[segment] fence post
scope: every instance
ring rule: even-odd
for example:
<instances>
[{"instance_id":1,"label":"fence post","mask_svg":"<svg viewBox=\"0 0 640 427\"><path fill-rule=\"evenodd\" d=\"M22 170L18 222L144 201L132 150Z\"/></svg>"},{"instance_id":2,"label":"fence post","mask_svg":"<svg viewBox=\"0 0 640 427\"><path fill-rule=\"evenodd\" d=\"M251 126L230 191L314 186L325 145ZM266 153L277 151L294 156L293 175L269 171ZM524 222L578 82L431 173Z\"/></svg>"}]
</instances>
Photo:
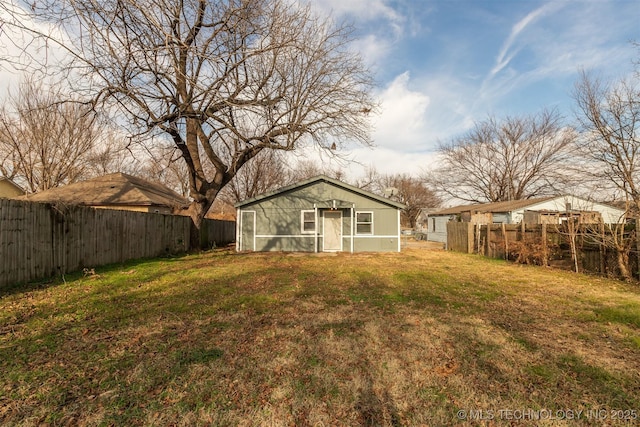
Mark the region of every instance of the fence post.
<instances>
[{"instance_id":1,"label":"fence post","mask_svg":"<svg viewBox=\"0 0 640 427\"><path fill-rule=\"evenodd\" d=\"M472 223L467 223L467 253L474 253L474 248L475 244L474 235L475 235L474 230L474 224Z\"/></svg>"},{"instance_id":2,"label":"fence post","mask_svg":"<svg viewBox=\"0 0 640 427\"><path fill-rule=\"evenodd\" d=\"M481 252L480 245L480 227L479 225L474 223L475 236L473 252L478 254Z\"/></svg>"},{"instance_id":3,"label":"fence post","mask_svg":"<svg viewBox=\"0 0 640 427\"><path fill-rule=\"evenodd\" d=\"M600 234L601 234L600 238L599 249L599 264L600 274L604 274L605 270L606 251L605 244L605 226L604 222L599 223L600 230Z\"/></svg>"},{"instance_id":4,"label":"fence post","mask_svg":"<svg viewBox=\"0 0 640 427\"><path fill-rule=\"evenodd\" d=\"M550 263L548 263L547 242L547 224L543 223L542 225L541 223L541 237L542 251L543 257L542 262L543 260L543 265L547 266Z\"/></svg>"},{"instance_id":5,"label":"fence post","mask_svg":"<svg viewBox=\"0 0 640 427\"><path fill-rule=\"evenodd\" d=\"M508 256L509 252L508 247L508 238L507 236L505 222L501 223L501 229L504 240L505 258L505 260L508 260L509 257Z\"/></svg>"}]
</instances>

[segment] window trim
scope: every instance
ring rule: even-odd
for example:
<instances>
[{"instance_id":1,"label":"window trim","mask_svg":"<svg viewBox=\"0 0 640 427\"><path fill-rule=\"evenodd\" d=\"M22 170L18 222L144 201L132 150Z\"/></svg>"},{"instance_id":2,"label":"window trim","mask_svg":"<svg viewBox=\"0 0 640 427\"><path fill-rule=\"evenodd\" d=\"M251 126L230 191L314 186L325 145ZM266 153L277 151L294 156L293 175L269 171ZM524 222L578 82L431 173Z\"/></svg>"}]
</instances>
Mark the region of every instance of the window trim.
<instances>
[{"instance_id":1,"label":"window trim","mask_svg":"<svg viewBox=\"0 0 640 427\"><path fill-rule=\"evenodd\" d=\"M372 211L356 211L355 214L355 234L358 235L374 235L374 212ZM370 224L370 231L368 232L358 232L358 225L362 224ZM358 218L359 214L370 214L370 221L364 222L366 221L359 221Z\"/></svg>"},{"instance_id":2,"label":"window trim","mask_svg":"<svg viewBox=\"0 0 640 427\"><path fill-rule=\"evenodd\" d=\"M317 220L315 212L315 210L301 210L301 221L300 225L302 234L315 234L317 230ZM305 213L311 213L313 216L313 221L305 221ZM305 223L310 223L312 222L314 226L312 230L305 230Z\"/></svg>"}]
</instances>

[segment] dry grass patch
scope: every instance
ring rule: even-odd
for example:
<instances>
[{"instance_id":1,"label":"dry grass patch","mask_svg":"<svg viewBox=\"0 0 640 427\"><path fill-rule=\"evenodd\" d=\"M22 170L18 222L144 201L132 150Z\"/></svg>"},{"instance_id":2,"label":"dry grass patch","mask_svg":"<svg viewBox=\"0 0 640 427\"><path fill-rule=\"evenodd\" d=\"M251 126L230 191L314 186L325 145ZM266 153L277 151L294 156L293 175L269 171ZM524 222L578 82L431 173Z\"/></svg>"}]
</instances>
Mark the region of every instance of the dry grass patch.
<instances>
[{"instance_id":1,"label":"dry grass patch","mask_svg":"<svg viewBox=\"0 0 640 427\"><path fill-rule=\"evenodd\" d=\"M535 267L528 267L441 251L408 250L401 254L374 254L319 257L310 255L209 253L168 260L157 260L99 269L99 277L84 277L1 296L0 314L0 423L19 425L395 425L512 425L513 421L500 416L499 410L640 410L640 293L638 287L610 280ZM579 420L561 422L567 425L603 425L585 413ZM518 425L556 425L560 420L519 420ZM481 410L493 420L468 419ZM466 420L456 416L465 410Z\"/></svg>"}]
</instances>

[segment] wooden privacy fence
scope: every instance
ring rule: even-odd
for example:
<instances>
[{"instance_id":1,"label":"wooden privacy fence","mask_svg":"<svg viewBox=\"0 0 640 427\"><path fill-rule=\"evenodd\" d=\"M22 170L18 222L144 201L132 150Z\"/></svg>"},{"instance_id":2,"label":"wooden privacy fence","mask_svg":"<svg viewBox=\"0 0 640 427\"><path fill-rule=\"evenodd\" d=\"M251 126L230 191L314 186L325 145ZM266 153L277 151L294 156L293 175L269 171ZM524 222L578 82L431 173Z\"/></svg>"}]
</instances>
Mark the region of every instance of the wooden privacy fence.
<instances>
[{"instance_id":1,"label":"wooden privacy fence","mask_svg":"<svg viewBox=\"0 0 640 427\"><path fill-rule=\"evenodd\" d=\"M87 268L139 258L154 257L185 252L190 249L190 234L192 223L190 217L59 205L0 199L0 289L6 286L67 273ZM235 222L206 220L202 241L209 246L225 244L235 240Z\"/></svg>"},{"instance_id":2,"label":"wooden privacy fence","mask_svg":"<svg viewBox=\"0 0 640 427\"><path fill-rule=\"evenodd\" d=\"M494 258L508 259L522 263L544 265L611 276L619 276L618 253L610 244L612 230L602 225L576 225L571 230L568 225L540 224L525 225L519 224L477 224L454 221L447 223L447 249L467 253L475 253ZM628 250L627 267L637 279L640 253L635 234L635 226L626 226L622 237ZM615 225L614 229L623 225Z\"/></svg>"},{"instance_id":3,"label":"wooden privacy fence","mask_svg":"<svg viewBox=\"0 0 640 427\"><path fill-rule=\"evenodd\" d=\"M236 235L236 221L231 221L221 220L205 219L201 227L200 234L200 242L201 248L211 248L224 245L235 241Z\"/></svg>"}]
</instances>

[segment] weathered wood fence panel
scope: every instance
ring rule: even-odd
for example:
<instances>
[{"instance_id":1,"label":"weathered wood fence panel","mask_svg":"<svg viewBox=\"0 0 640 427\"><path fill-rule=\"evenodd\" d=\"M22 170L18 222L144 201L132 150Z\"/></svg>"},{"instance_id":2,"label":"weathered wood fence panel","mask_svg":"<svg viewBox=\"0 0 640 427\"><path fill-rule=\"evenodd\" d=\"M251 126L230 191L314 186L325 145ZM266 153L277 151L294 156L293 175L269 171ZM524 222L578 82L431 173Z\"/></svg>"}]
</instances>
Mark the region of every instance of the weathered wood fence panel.
<instances>
[{"instance_id":1,"label":"weathered wood fence panel","mask_svg":"<svg viewBox=\"0 0 640 427\"><path fill-rule=\"evenodd\" d=\"M551 225L493 224L476 224L461 222L449 222L447 226L447 247L451 250L468 253L477 253L491 258L508 259L524 263L544 265L610 276L618 276L619 270L616 251L602 243L609 240L611 230L605 232L603 225L600 237L593 226L578 226L573 230L566 229L566 226ZM638 261L640 254L636 254L637 244L634 229L625 231L625 239L629 239L628 245L631 249L629 255L628 268L636 278L640 277Z\"/></svg>"},{"instance_id":2,"label":"weathered wood fence panel","mask_svg":"<svg viewBox=\"0 0 640 427\"><path fill-rule=\"evenodd\" d=\"M232 221L205 219L201 228L201 247L211 248L214 247L218 247L235 241L236 237L236 222Z\"/></svg>"},{"instance_id":3,"label":"weathered wood fence panel","mask_svg":"<svg viewBox=\"0 0 640 427\"><path fill-rule=\"evenodd\" d=\"M466 222L447 222L447 248L454 251L469 253L472 253L474 249L474 224Z\"/></svg>"},{"instance_id":4,"label":"weathered wood fence panel","mask_svg":"<svg viewBox=\"0 0 640 427\"><path fill-rule=\"evenodd\" d=\"M69 206L0 199L0 289L9 285L25 282L126 260L159 256L184 252L190 250L190 235L192 224L190 217L73 206ZM205 220L207 231L203 241L210 247L235 241L235 226L233 221Z\"/></svg>"}]
</instances>

